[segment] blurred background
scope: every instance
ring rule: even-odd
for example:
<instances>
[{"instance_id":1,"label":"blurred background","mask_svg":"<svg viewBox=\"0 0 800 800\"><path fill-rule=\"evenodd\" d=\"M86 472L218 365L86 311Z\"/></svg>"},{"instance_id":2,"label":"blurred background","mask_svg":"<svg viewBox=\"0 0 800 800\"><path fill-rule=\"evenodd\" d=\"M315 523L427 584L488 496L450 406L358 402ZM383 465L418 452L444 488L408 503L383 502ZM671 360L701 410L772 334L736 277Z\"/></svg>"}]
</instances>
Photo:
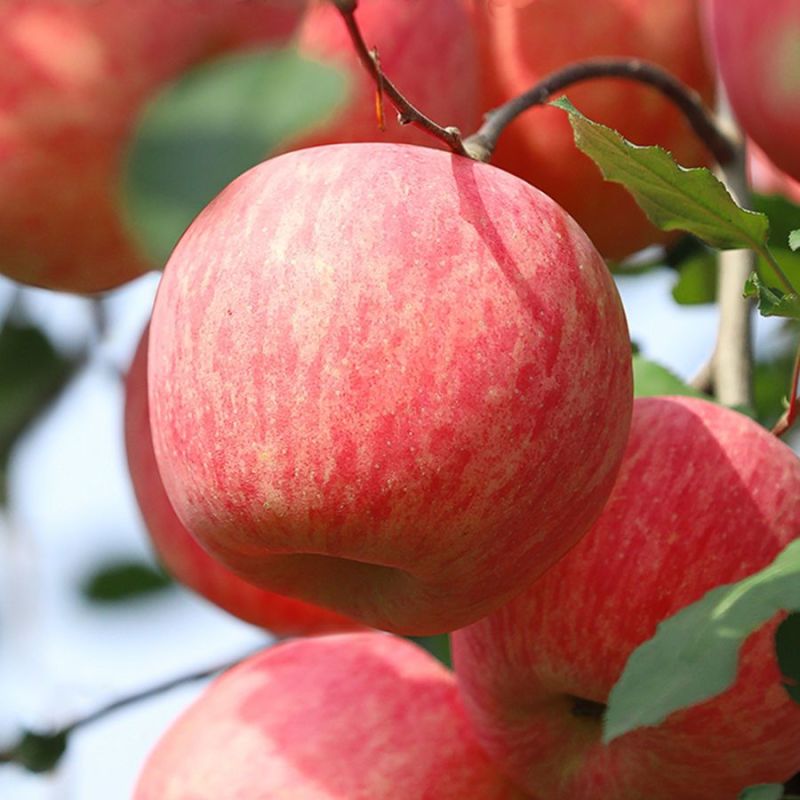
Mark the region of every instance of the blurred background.
<instances>
[{"instance_id":1,"label":"blurred background","mask_svg":"<svg viewBox=\"0 0 800 800\"><path fill-rule=\"evenodd\" d=\"M0 750L16 741L22 728L45 731L63 726L110 702L162 682L226 662L270 641L269 634L236 620L171 581L157 566L141 521L128 476L123 443L123 380L152 304L159 276L156 271L93 300L24 287L0 278L0 495L5 502L0 509ZM121 200L130 226L155 263L164 263L174 242L193 217L227 182L343 100L347 78L335 70L304 60L291 48L219 59L184 76L152 101L130 145ZM690 255L669 266L656 250L623 267L616 274L634 341L642 357L639 376L657 391L670 391L675 377L688 379L709 359L715 340L714 267L704 253L689 247ZM0 765L0 798L18 800L104 800L128 797L143 759L167 725L203 688L197 681L103 717L71 735L67 753L53 774L32 775L13 765ZM757 333L757 416L768 424L780 415L792 365L792 334L782 322L759 319ZM779 216L796 215L796 208L781 198L761 199Z\"/></svg>"}]
</instances>

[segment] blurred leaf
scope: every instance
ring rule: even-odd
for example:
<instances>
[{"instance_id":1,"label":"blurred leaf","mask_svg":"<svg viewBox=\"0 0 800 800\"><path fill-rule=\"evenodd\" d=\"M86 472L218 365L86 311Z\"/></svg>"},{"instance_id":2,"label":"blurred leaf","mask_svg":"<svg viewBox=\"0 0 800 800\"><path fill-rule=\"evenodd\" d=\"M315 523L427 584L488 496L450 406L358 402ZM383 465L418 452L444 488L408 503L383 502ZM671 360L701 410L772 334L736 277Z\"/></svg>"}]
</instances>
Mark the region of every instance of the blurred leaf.
<instances>
[{"instance_id":1,"label":"blurred leaf","mask_svg":"<svg viewBox=\"0 0 800 800\"><path fill-rule=\"evenodd\" d=\"M736 675L739 649L747 637L781 610L800 610L800 538L790 544L769 566L737 583L720 586L710 591L701 599L659 624L655 636L638 647L630 656L622 675L610 693L607 712L605 716L603 740L607 743L628 732L645 725L657 725L675 711L714 697L730 686Z\"/></svg>"},{"instance_id":2,"label":"blurred leaf","mask_svg":"<svg viewBox=\"0 0 800 800\"><path fill-rule=\"evenodd\" d=\"M789 694L795 702L800 703L800 612L789 615L779 626L775 635L777 658L781 672L788 681L784 686Z\"/></svg>"},{"instance_id":3,"label":"blurred leaf","mask_svg":"<svg viewBox=\"0 0 800 800\"><path fill-rule=\"evenodd\" d=\"M71 376L74 364L59 354L42 331L32 325L6 320L0 332L0 504L5 503L5 472L9 456L17 440L33 421L46 410L64 387Z\"/></svg>"},{"instance_id":4,"label":"blurred leaf","mask_svg":"<svg viewBox=\"0 0 800 800\"><path fill-rule=\"evenodd\" d=\"M21 765L29 771L35 773L43 773L52 771L57 765L66 750L67 742L67 733L62 731L54 734L39 734L27 731L13 752L14 762Z\"/></svg>"},{"instance_id":5,"label":"blurred leaf","mask_svg":"<svg viewBox=\"0 0 800 800\"><path fill-rule=\"evenodd\" d=\"M633 359L634 394L638 397L672 395L685 395L708 399L707 395L689 386L670 370L656 363L637 355Z\"/></svg>"},{"instance_id":6,"label":"blurred leaf","mask_svg":"<svg viewBox=\"0 0 800 800\"><path fill-rule=\"evenodd\" d=\"M442 634L438 635L417 637L407 637L412 641L419 645L447 667L452 669L452 663L450 642L450 638L448 634Z\"/></svg>"},{"instance_id":7,"label":"blurred leaf","mask_svg":"<svg viewBox=\"0 0 800 800\"><path fill-rule=\"evenodd\" d=\"M196 215L235 177L263 160L279 142L331 112L345 98L348 87L344 74L315 62L302 59L291 50L237 54L214 61L186 74L183 78L161 93L145 114L130 149L123 188L123 202L131 226L140 238L143 247L156 265L163 266L176 241Z\"/></svg>"},{"instance_id":8,"label":"blurred leaf","mask_svg":"<svg viewBox=\"0 0 800 800\"><path fill-rule=\"evenodd\" d=\"M788 241L789 246L792 251L797 251L800 247L800 230L794 230L790 233Z\"/></svg>"},{"instance_id":9,"label":"blurred leaf","mask_svg":"<svg viewBox=\"0 0 800 800\"><path fill-rule=\"evenodd\" d=\"M766 317L777 316L800 320L800 296L794 293L786 293L779 289L766 285L754 272L744 285L744 296L756 299L760 314Z\"/></svg>"},{"instance_id":10,"label":"blurred leaf","mask_svg":"<svg viewBox=\"0 0 800 800\"><path fill-rule=\"evenodd\" d=\"M786 401L790 388L794 362L794 353L788 352L767 361L760 361L755 364L753 377L754 397L756 417L763 426L770 428L776 423L786 408Z\"/></svg>"},{"instance_id":11,"label":"blurred leaf","mask_svg":"<svg viewBox=\"0 0 800 800\"><path fill-rule=\"evenodd\" d=\"M132 561L122 561L102 566L86 581L82 588L83 593L90 601L103 604L121 602L161 591L172 584L171 578L164 573L144 563Z\"/></svg>"},{"instance_id":12,"label":"blurred leaf","mask_svg":"<svg viewBox=\"0 0 800 800\"><path fill-rule=\"evenodd\" d=\"M631 193L652 222L664 230L683 230L691 233L711 245L720 249L760 248L767 244L769 221L766 216L740 208L717 178L706 168L687 169L678 165L666 151L658 147L640 147L629 142L612 129L592 121L579 112L567 99L562 97L551 104L568 112L577 147L594 160L607 180L620 183Z\"/></svg>"},{"instance_id":13,"label":"blurred leaf","mask_svg":"<svg viewBox=\"0 0 800 800\"><path fill-rule=\"evenodd\" d=\"M761 784L748 787L739 794L739 800L781 800L784 792L784 787L780 784Z\"/></svg>"},{"instance_id":14,"label":"blurred leaf","mask_svg":"<svg viewBox=\"0 0 800 800\"><path fill-rule=\"evenodd\" d=\"M717 294L717 270L716 257L712 251L705 250L697 253L683 261L679 268L679 278L672 290L673 298L679 303L685 305L703 304L716 302Z\"/></svg>"}]
</instances>

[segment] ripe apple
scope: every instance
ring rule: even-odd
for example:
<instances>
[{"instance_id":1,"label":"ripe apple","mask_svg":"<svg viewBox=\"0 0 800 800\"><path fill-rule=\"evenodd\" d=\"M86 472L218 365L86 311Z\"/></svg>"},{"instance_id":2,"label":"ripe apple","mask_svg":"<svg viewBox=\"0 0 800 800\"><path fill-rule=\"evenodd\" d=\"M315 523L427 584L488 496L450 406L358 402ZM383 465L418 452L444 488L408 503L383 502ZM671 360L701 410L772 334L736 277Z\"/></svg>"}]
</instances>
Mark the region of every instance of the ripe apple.
<instances>
[{"instance_id":1,"label":"ripe apple","mask_svg":"<svg viewBox=\"0 0 800 800\"><path fill-rule=\"evenodd\" d=\"M126 383L125 436L130 473L138 502L154 547L167 570L179 581L213 603L246 622L263 627L278 635L304 635L356 629L361 627L353 621L322 608L273 593L247 583L205 552L177 517L169 501L159 475L152 444L147 395L147 330L139 343Z\"/></svg>"},{"instance_id":2,"label":"ripe apple","mask_svg":"<svg viewBox=\"0 0 800 800\"><path fill-rule=\"evenodd\" d=\"M549 73L577 60L605 56L626 56L647 59L666 68L710 101L714 83L703 56L696 0L597 0L588 4L583 0L522 0L495 2L472 1L484 56L485 106L496 106L527 90ZM502 135L492 163L527 180L557 200L578 221L604 256L617 259L668 237L653 226L623 187L605 182L595 164L575 148L571 127L564 112L550 108L536 108L521 115ZM702 165L708 157L705 148L676 109L655 90L630 81L605 79L568 89L566 94L585 115L614 128L639 145L660 145L671 152L683 165Z\"/></svg>"},{"instance_id":3,"label":"ripe apple","mask_svg":"<svg viewBox=\"0 0 800 800\"><path fill-rule=\"evenodd\" d=\"M782 782L800 768L800 709L783 690L772 638L775 620L754 634L743 648L736 685L712 700L672 714L662 725L635 730L603 746L600 713L632 650L655 633L658 623L718 585L738 580L768 565L800 531L800 461L786 445L740 413L701 400L677 397L636 399L630 439L616 485L606 507L587 535L547 574L494 614L453 635L456 671L480 739L490 756L521 785L553 800L730 800L750 784Z\"/></svg>"},{"instance_id":4,"label":"ripe apple","mask_svg":"<svg viewBox=\"0 0 800 800\"><path fill-rule=\"evenodd\" d=\"M146 761L132 800L265 800L285 797L294 800L465 800L522 800L523 794L502 777L479 748L464 713L453 674L425 652L408 641L374 632L324 637L281 644L248 659L216 680L165 734Z\"/></svg>"},{"instance_id":5,"label":"ripe apple","mask_svg":"<svg viewBox=\"0 0 800 800\"><path fill-rule=\"evenodd\" d=\"M767 5L749 0L707 0L708 33L720 74L736 117L746 132L778 167L800 181L800 154L797 143L800 132L800 4L795 0L773 0Z\"/></svg>"},{"instance_id":6,"label":"ripe apple","mask_svg":"<svg viewBox=\"0 0 800 800\"><path fill-rule=\"evenodd\" d=\"M544 194L504 171L437 149L374 143L324 146L281 155L250 170L224 190L187 230L167 265L155 303L149 344L149 394L155 451L164 485L180 519L213 555L252 583L337 610L372 626L412 635L434 634L473 622L549 567L581 537L608 497L623 450L632 402L629 338L617 291L599 255L573 220Z\"/></svg>"},{"instance_id":7,"label":"ripe apple","mask_svg":"<svg viewBox=\"0 0 800 800\"><path fill-rule=\"evenodd\" d=\"M113 288L137 276L151 266L139 252L120 215L119 186L126 144L143 105L160 87L191 66L227 49L285 40L299 20L301 0L261 0L247 4L234 0L165 1L161 0L108 0L89 2L70 0L3 0L0 9L0 272L16 280L53 289L90 292Z\"/></svg>"},{"instance_id":8,"label":"ripe apple","mask_svg":"<svg viewBox=\"0 0 800 800\"><path fill-rule=\"evenodd\" d=\"M754 191L767 195L780 195L796 204L800 204L800 181L796 180L779 169L772 163L758 146L749 141L747 149L748 167L750 180Z\"/></svg>"},{"instance_id":9,"label":"ripe apple","mask_svg":"<svg viewBox=\"0 0 800 800\"><path fill-rule=\"evenodd\" d=\"M458 126L465 135L476 129L480 120L477 53L474 32L463 0L359 0L356 18L369 48L377 47L382 69L408 99L438 124ZM358 60L341 16L329 0L313 0L300 28L298 39L299 52L305 57L339 69L347 76L349 89L346 101L309 131L287 143L286 149L343 142L386 141L434 146L435 139L411 125L399 126L392 104L385 98L386 132L381 132L377 122L374 81Z\"/></svg>"}]
</instances>

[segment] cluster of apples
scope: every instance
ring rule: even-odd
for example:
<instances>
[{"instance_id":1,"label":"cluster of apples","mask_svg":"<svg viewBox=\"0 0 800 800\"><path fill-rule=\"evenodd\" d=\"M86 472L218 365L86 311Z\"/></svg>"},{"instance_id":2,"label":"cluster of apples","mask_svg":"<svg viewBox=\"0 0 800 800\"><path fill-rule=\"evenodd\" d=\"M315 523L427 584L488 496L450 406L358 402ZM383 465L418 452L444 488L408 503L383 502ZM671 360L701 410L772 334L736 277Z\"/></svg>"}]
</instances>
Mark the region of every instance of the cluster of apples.
<instances>
[{"instance_id":1,"label":"cluster of apples","mask_svg":"<svg viewBox=\"0 0 800 800\"><path fill-rule=\"evenodd\" d=\"M7 0L0 17L0 185L0 249L5 273L27 283L83 293L115 287L149 268L123 221L116 198L123 150L144 101L166 81L216 52L294 38L304 55L338 65L350 78L347 105L228 186L188 228L165 268L152 316L127 379L126 435L132 480L157 552L179 580L238 617L282 635L335 634L283 644L250 659L215 682L159 743L141 774L135 800L434 798L616 800L728 800L747 784L784 780L800 768L800 711L781 688L768 625L747 641L736 685L720 697L603 746L600 733L604 704L629 655L668 616L714 587L762 569L800 530L800 462L787 447L742 415L702 400L674 398L633 399L629 339L622 307L605 262L663 240L620 188L603 183L593 166L574 149L568 122L553 108L527 114L511 126L492 167L430 147L417 129L398 127L377 143L372 83L358 66L339 13L328 3L136 0ZM559 65L598 55L644 57L662 64L710 101L714 81L702 44L697 0L599 0L591 10L576 0L360 0L358 18L386 73L432 118L472 131L481 111L511 98ZM665 99L642 87L607 80L573 92L580 109L638 142L665 145L684 163L702 163L707 154ZM752 77L725 64L764 14L752 0L711 0L706 19L734 105L752 102ZM455 675L397 634L419 636L453 631ZM793 148L759 110L768 133L748 129L770 157L798 178ZM774 0L785 20L800 26L796 5Z\"/></svg>"}]
</instances>

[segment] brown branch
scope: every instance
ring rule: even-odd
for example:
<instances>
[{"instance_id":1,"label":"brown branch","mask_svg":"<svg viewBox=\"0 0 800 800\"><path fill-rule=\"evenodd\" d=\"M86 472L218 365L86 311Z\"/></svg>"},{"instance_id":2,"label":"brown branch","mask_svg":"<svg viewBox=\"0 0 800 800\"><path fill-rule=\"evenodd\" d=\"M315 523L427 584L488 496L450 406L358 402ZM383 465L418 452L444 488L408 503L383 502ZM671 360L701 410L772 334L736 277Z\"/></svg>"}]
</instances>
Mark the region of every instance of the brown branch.
<instances>
[{"instance_id":1,"label":"brown branch","mask_svg":"<svg viewBox=\"0 0 800 800\"><path fill-rule=\"evenodd\" d=\"M355 18L355 13L358 6L358 0L331 0L341 15L345 24L360 61L375 80L378 91L387 96L398 112L398 120L401 125L411 124L425 131L441 141L454 152L461 155L468 155L463 143L460 131L454 127L441 127L409 102L386 75L381 70L375 53L368 48Z\"/></svg>"},{"instance_id":2,"label":"brown branch","mask_svg":"<svg viewBox=\"0 0 800 800\"><path fill-rule=\"evenodd\" d=\"M595 79L612 77L633 80L650 86L658 90L676 105L719 163L726 164L736 155L732 142L719 127L713 114L706 107L698 94L670 73L653 63L633 58L596 58L574 63L547 75L529 90L486 114L484 123L478 131L464 140L464 146L472 157L481 161L489 161L503 130L519 115L530 108L547 103L553 95L575 84Z\"/></svg>"},{"instance_id":3,"label":"brown branch","mask_svg":"<svg viewBox=\"0 0 800 800\"><path fill-rule=\"evenodd\" d=\"M265 645L261 646L235 658L227 660L220 664L177 677L106 704L85 716L55 730L45 732L23 731L17 742L0 752L0 764L16 764L32 772L49 772L56 766L64 752L70 735L75 731L127 706L149 699L172 690L183 685L212 677L233 667L252 655L263 650ZM281 641L279 636L275 641Z\"/></svg>"}]
</instances>

